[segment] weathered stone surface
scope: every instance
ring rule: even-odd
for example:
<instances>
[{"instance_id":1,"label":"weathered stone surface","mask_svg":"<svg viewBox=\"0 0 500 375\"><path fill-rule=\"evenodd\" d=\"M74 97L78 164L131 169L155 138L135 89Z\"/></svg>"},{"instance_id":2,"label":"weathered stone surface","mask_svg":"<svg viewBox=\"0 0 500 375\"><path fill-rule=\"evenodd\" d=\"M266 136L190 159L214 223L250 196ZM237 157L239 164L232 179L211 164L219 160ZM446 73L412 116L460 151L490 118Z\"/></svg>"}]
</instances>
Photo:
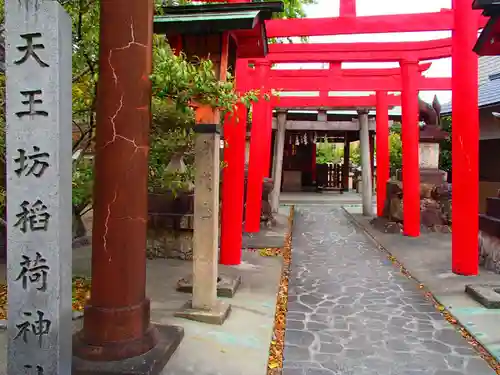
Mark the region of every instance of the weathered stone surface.
<instances>
[{"instance_id":1,"label":"weathered stone surface","mask_svg":"<svg viewBox=\"0 0 500 375\"><path fill-rule=\"evenodd\" d=\"M211 309L207 309L193 308L192 301L188 301L181 309L174 314L174 316L187 319L204 323L218 325L222 325L228 317L231 311L231 305L228 304L222 301L218 300Z\"/></svg>"},{"instance_id":2,"label":"weathered stone surface","mask_svg":"<svg viewBox=\"0 0 500 375\"><path fill-rule=\"evenodd\" d=\"M276 226L276 220L272 211L271 199L271 195L274 188L274 183L272 179L268 178L264 178L263 183L262 195L261 210L261 223L268 227L272 227ZM246 167L245 172L244 195L246 198L247 192L248 174L248 170ZM245 217L246 205L246 200L245 202L245 208L243 217Z\"/></svg>"},{"instance_id":3,"label":"weathered stone surface","mask_svg":"<svg viewBox=\"0 0 500 375\"><path fill-rule=\"evenodd\" d=\"M420 196L421 224L423 232L430 232L449 233L450 231L452 206L451 201L451 185L446 183L436 185L423 182L420 186ZM403 223L404 216L403 197L403 185L401 181L395 180L391 180L387 182L387 191L384 206L383 217L374 219L372 223L376 228L386 233L400 233L395 223Z\"/></svg>"},{"instance_id":4,"label":"weathered stone surface","mask_svg":"<svg viewBox=\"0 0 500 375\"><path fill-rule=\"evenodd\" d=\"M191 192L168 192L161 194L148 194L148 228L147 251L148 257L153 258L169 258L185 260L193 260L193 245L194 211L193 202L194 194Z\"/></svg>"},{"instance_id":5,"label":"weathered stone surface","mask_svg":"<svg viewBox=\"0 0 500 375\"><path fill-rule=\"evenodd\" d=\"M500 284L481 284L479 285L466 285L465 292L471 296L477 301L487 308L492 309L500 309Z\"/></svg>"},{"instance_id":6,"label":"weathered stone surface","mask_svg":"<svg viewBox=\"0 0 500 375\"><path fill-rule=\"evenodd\" d=\"M241 283L241 276L232 277L228 275L220 274L217 280L217 296L219 297L232 298L235 294L239 287ZM188 276L179 280L176 287L177 291L187 293L192 293L193 287L193 275Z\"/></svg>"},{"instance_id":7,"label":"weathered stone surface","mask_svg":"<svg viewBox=\"0 0 500 375\"><path fill-rule=\"evenodd\" d=\"M492 236L482 231L479 231L479 265L483 267L488 270L492 271L496 273L500 273L500 238Z\"/></svg>"},{"instance_id":8,"label":"weathered stone surface","mask_svg":"<svg viewBox=\"0 0 500 375\"><path fill-rule=\"evenodd\" d=\"M438 313L413 281L403 276L363 233L358 232L339 208L315 206L297 208L292 245L292 267L289 286L288 321L285 336L284 364L283 375L329 374L356 375L405 375L409 374L430 375L442 374L467 375L491 375L495 373L449 323Z\"/></svg>"},{"instance_id":9,"label":"weathered stone surface","mask_svg":"<svg viewBox=\"0 0 500 375\"><path fill-rule=\"evenodd\" d=\"M5 4L5 22L7 62L6 100L7 219L8 256L7 273L9 295L8 344L7 374L71 374L72 308L71 304L72 224L71 193L72 189L71 140L72 109L71 76L72 57L71 19L58 2L28 0L24 1L8 0Z\"/></svg>"}]
</instances>

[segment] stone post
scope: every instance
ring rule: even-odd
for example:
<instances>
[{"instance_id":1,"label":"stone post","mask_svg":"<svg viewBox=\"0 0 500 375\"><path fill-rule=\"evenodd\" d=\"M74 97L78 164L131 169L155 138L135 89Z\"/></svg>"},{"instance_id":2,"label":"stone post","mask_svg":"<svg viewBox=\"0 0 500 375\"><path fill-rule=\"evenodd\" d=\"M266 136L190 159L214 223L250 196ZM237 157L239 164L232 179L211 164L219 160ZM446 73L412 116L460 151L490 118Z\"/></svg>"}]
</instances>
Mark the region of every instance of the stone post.
<instances>
[{"instance_id":1,"label":"stone post","mask_svg":"<svg viewBox=\"0 0 500 375\"><path fill-rule=\"evenodd\" d=\"M342 168L342 182L344 191L349 191L350 171L350 148L349 133L346 132L344 136L344 162Z\"/></svg>"},{"instance_id":2,"label":"stone post","mask_svg":"<svg viewBox=\"0 0 500 375\"><path fill-rule=\"evenodd\" d=\"M376 150L377 172L376 184L377 198L377 216L382 217L383 213L386 196L386 187L390 174L389 140L388 95L386 91L378 91L376 94Z\"/></svg>"},{"instance_id":3,"label":"stone post","mask_svg":"<svg viewBox=\"0 0 500 375\"><path fill-rule=\"evenodd\" d=\"M7 196L8 308L8 342L7 371L8 375L33 374L55 375L71 373L71 343L72 325L71 286L72 258L71 239L72 208L71 204L72 174L71 156L72 132L71 60L72 54L71 19L58 2L50 1L28 1L7 0L5 5L6 21L6 92Z\"/></svg>"},{"instance_id":4,"label":"stone post","mask_svg":"<svg viewBox=\"0 0 500 375\"><path fill-rule=\"evenodd\" d=\"M375 175L375 140L374 133L370 131L369 133L370 153L370 166L371 174L372 186L372 190L373 192L374 185L375 179L374 181Z\"/></svg>"},{"instance_id":5,"label":"stone post","mask_svg":"<svg viewBox=\"0 0 500 375\"><path fill-rule=\"evenodd\" d=\"M276 145L274 159L275 162L274 167L275 171L274 180L274 188L271 195L271 200L272 210L274 213L278 212L279 206L279 200L280 196L282 175L283 167L283 160L285 140L286 126L286 112L278 112L277 119L277 126Z\"/></svg>"},{"instance_id":6,"label":"stone post","mask_svg":"<svg viewBox=\"0 0 500 375\"><path fill-rule=\"evenodd\" d=\"M369 131L368 112L367 110L358 110L358 115L360 130L360 144L361 156L362 178L362 197L363 215L367 216L371 216L373 212L372 201L372 183L371 172L370 149Z\"/></svg>"},{"instance_id":7,"label":"stone post","mask_svg":"<svg viewBox=\"0 0 500 375\"><path fill-rule=\"evenodd\" d=\"M195 183L194 218L194 248L193 271L193 294L192 309L211 310L217 305L218 239L219 198L220 134L218 128L219 118L213 120L213 131L209 130L209 124L197 124L196 128L195 153Z\"/></svg>"},{"instance_id":8,"label":"stone post","mask_svg":"<svg viewBox=\"0 0 500 375\"><path fill-rule=\"evenodd\" d=\"M192 280L186 279L180 279L177 290L185 291L192 290L192 300L187 302L181 310L175 313L175 316L211 324L223 324L230 312L231 306L217 299L218 277L219 192L220 176L220 115L219 111L208 106L201 106L196 109L196 122L195 129L196 135L194 151L195 155L194 167L195 171L194 226L193 253L193 269ZM186 286L182 287L183 282Z\"/></svg>"},{"instance_id":9,"label":"stone post","mask_svg":"<svg viewBox=\"0 0 500 375\"><path fill-rule=\"evenodd\" d=\"M74 373L108 374L118 368L123 368L123 373L130 374L138 369L148 374L158 374L181 341L182 328L154 326L150 324L150 300L145 296L146 280L147 194L151 86L148 78L151 72L153 12L153 2L140 0L109 0L101 2L100 48L99 57L100 72L98 89L95 170L92 255L92 281L91 298L85 310L83 329L74 338Z\"/></svg>"}]
</instances>

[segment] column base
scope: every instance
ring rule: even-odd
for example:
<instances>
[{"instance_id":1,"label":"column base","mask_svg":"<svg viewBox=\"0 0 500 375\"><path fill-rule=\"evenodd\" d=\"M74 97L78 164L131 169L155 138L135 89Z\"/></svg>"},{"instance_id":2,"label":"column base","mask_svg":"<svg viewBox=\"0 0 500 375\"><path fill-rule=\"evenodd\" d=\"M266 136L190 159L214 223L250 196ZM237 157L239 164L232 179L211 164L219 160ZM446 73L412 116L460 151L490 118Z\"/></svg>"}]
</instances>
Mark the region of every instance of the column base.
<instances>
[{"instance_id":1,"label":"column base","mask_svg":"<svg viewBox=\"0 0 500 375\"><path fill-rule=\"evenodd\" d=\"M218 325L222 325L225 321L229 315L231 311L231 305L228 304L221 301L217 301L215 306L211 310L200 309L196 309L192 307L192 301L188 301L179 311L174 314L174 316L187 319L204 323Z\"/></svg>"},{"instance_id":2,"label":"column base","mask_svg":"<svg viewBox=\"0 0 500 375\"><path fill-rule=\"evenodd\" d=\"M179 345L184 335L184 328L173 326L165 326L155 325L150 328L157 342L155 346L150 350L139 356L116 361L104 361L83 359L73 355L72 370L72 375L159 375ZM75 352L82 351L100 350L100 347L92 347L81 341L78 332L73 338L73 346ZM88 348L84 349L85 345Z\"/></svg>"},{"instance_id":3,"label":"column base","mask_svg":"<svg viewBox=\"0 0 500 375\"><path fill-rule=\"evenodd\" d=\"M232 277L232 276L220 274L218 278L217 289L217 297L231 298L234 296L241 283L241 276ZM191 274L190 276L183 278L178 281L176 290L180 292L188 293L192 293L193 289L193 277Z\"/></svg>"}]
</instances>

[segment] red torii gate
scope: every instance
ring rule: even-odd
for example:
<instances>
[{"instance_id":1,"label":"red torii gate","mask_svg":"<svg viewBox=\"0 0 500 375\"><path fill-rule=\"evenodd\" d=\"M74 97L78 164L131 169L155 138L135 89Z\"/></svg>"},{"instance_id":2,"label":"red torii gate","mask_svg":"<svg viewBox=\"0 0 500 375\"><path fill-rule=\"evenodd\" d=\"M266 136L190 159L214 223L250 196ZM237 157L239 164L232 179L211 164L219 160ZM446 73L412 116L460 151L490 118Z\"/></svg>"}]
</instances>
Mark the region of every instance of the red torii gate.
<instances>
[{"instance_id":1,"label":"red torii gate","mask_svg":"<svg viewBox=\"0 0 500 375\"><path fill-rule=\"evenodd\" d=\"M239 194L243 194L243 189L242 169L244 165L244 154L245 126L237 126L237 122L246 123L246 109L240 105L237 110L237 116L230 116L226 118L226 125L224 129L225 142L229 145L224 152L224 159L226 166L223 171L222 201L221 250L220 260L222 264L239 264L241 260L241 250L242 236L240 223L243 211L237 198ZM255 159L251 163L253 167L249 168L249 181L262 181L263 174L269 172L270 154L261 151L262 145L267 145L262 149L270 149L272 122L271 108L276 107L316 108L323 107L352 108L371 108L377 105L377 99L374 95L357 97L328 96L328 94L317 97L284 97L272 96L270 101L260 101L254 108L253 118L255 123L261 125L254 128L260 133L252 135L253 143L251 154L263 156L261 168L255 168ZM260 219L262 184L257 184L250 182L251 185L256 185L257 189L248 190L247 202L251 202L247 207L246 231L251 232L258 232L260 225ZM239 59L237 63L237 89L243 92L254 88L252 82L259 81L254 75L265 74L267 70L249 70L248 61ZM357 77L369 74L376 76L399 74L399 69L350 69L337 72L349 76ZM391 106L400 105L400 96L388 95L385 112ZM423 64L419 66L420 71L426 71L431 64ZM283 70L284 76L290 72ZM384 125L387 129L388 118ZM276 70L277 75L283 71Z\"/></svg>"},{"instance_id":2,"label":"red torii gate","mask_svg":"<svg viewBox=\"0 0 500 375\"><path fill-rule=\"evenodd\" d=\"M388 100L387 91L403 91L401 69L369 69L366 73L375 73L375 77L367 76L362 77L362 69L356 70L352 76L348 78L344 77L345 70L332 71L324 69L322 77L316 69L311 73L307 70L300 71L300 78L291 80L289 70L284 73L285 78L281 78L281 69L268 71L268 88L289 91L319 91L324 93L330 91L366 91L373 90L382 93L379 97L384 107L378 108L378 113L387 112L388 108L383 102ZM253 129L250 152L255 149L255 159L250 161L248 180L253 189L247 193L247 206L245 228L247 232L258 232L260 227L259 222L261 206L260 198L261 188L257 187L257 181L266 176L269 170L270 154L261 150L269 150L271 141L267 134L271 131L270 112L260 120L264 125ZM415 79L417 79L416 88L422 90L451 90L451 82L450 78L427 78L420 76L420 71L429 67L425 65L416 65ZM385 200L385 182L389 177L385 178L384 172L389 171L389 161L388 157L376 161L380 172L378 182L378 192L379 204ZM415 212L405 209L405 225L406 233L410 235L413 228L416 237L419 233L420 226L419 215L415 217ZM379 133L377 139L377 150L385 150L386 146L380 142L388 137L387 129L382 129L383 123L379 123ZM258 61L255 69L250 76L262 74L260 70L265 69L262 61ZM412 145L416 154L417 172L419 179L418 160L418 134ZM255 165L263 167L262 176L256 176ZM354 101L349 105L343 107L356 107ZM416 184L418 192L412 192L419 195L419 185L418 180ZM417 120L418 122L418 102L416 102ZM398 75L388 76L396 71ZM343 104L348 104L348 99L346 98ZM255 76L251 82L258 81ZM412 154L406 152L407 156ZM255 87L246 87L250 89Z\"/></svg>"},{"instance_id":3,"label":"red torii gate","mask_svg":"<svg viewBox=\"0 0 500 375\"><path fill-rule=\"evenodd\" d=\"M395 52L389 48L399 48L393 43L376 43L378 47L367 44L358 50L359 44L351 45L308 45L309 50L301 54L296 50L291 52L285 48L301 48L305 45L289 45L271 46L268 63L275 62L382 61L400 61L403 113L403 137L404 149L403 163L405 170L403 174L405 190L404 196L405 216L405 235L418 236L420 231L419 208L418 131L418 104L417 99L419 79L418 61L453 56L453 77L452 81L453 95L453 162L454 189L453 196L453 224L452 271L458 274L473 275L478 273L477 244L478 224L476 219L478 212L478 200L467 197L478 197L478 150L479 128L477 101L477 57L472 50L476 40L478 27L484 26L485 20L472 10L468 0L454 0L453 9L435 13L362 17L355 17L355 6L352 0L341 0L341 16L336 18L272 20L267 22L268 37L279 37L374 33L452 30L451 47L449 39L429 42L396 42L403 48ZM259 72L261 89L268 89L267 72ZM384 94L379 94L379 102L384 103ZM260 105L255 104L255 109L262 107L266 105L262 100ZM256 186L249 186L249 192ZM243 79L237 74L237 80Z\"/></svg>"},{"instance_id":4,"label":"red torii gate","mask_svg":"<svg viewBox=\"0 0 500 375\"><path fill-rule=\"evenodd\" d=\"M310 78L311 76L323 78L326 75L330 75L346 77L371 76L369 77L388 76L395 76L400 75L400 68L368 69L341 69L341 63L330 63L329 69L271 69L268 75L272 78L275 77L282 78L286 77L293 78L303 77ZM431 67L432 63L428 62L426 63L419 64L419 72L422 73L426 71Z\"/></svg>"},{"instance_id":5,"label":"red torii gate","mask_svg":"<svg viewBox=\"0 0 500 375\"><path fill-rule=\"evenodd\" d=\"M333 108L337 109L356 108L375 108L377 104L377 99L376 95L368 95L364 96L292 96L273 96L271 99L271 106L274 108L281 108L294 109L299 108L322 109L329 109ZM400 96L394 95L387 95L387 106L390 107L401 106L401 100Z\"/></svg>"}]
</instances>

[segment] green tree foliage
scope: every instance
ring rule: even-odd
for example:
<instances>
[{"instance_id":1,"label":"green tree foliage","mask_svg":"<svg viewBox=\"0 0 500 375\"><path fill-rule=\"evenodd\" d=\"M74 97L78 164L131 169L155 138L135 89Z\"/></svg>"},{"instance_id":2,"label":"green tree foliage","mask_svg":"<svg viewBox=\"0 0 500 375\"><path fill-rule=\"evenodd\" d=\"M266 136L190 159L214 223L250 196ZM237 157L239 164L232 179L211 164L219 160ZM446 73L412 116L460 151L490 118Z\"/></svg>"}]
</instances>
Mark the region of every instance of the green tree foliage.
<instances>
[{"instance_id":1,"label":"green tree foliage","mask_svg":"<svg viewBox=\"0 0 500 375\"><path fill-rule=\"evenodd\" d=\"M362 165L361 164L361 160L360 147L359 141L355 141L357 142L351 142L350 145L350 161L353 165L358 166Z\"/></svg>"},{"instance_id":2,"label":"green tree foliage","mask_svg":"<svg viewBox=\"0 0 500 375\"><path fill-rule=\"evenodd\" d=\"M449 136L444 140L440 142L440 156L439 165L440 169L451 173L452 163L452 146L451 137L452 125L451 116L446 116L441 119L441 129L449 133Z\"/></svg>"},{"instance_id":3,"label":"green tree foliage","mask_svg":"<svg viewBox=\"0 0 500 375\"><path fill-rule=\"evenodd\" d=\"M390 130L389 135L389 148L390 166L391 170L401 169L402 165L402 154L401 131L401 124L397 123L394 123ZM359 141L351 143L350 154L350 159L353 164L359 166L361 165L361 161L360 148ZM374 151L376 152L376 148Z\"/></svg>"},{"instance_id":4,"label":"green tree foliage","mask_svg":"<svg viewBox=\"0 0 500 375\"><path fill-rule=\"evenodd\" d=\"M401 123L394 123L390 130L389 137L389 146L390 166L392 172L398 169L402 168L402 152L401 129Z\"/></svg>"},{"instance_id":5,"label":"green tree foliage","mask_svg":"<svg viewBox=\"0 0 500 375\"><path fill-rule=\"evenodd\" d=\"M225 82L221 82L214 76L212 63L206 60L188 61L184 55L175 56L163 39L159 37L154 39L154 66L151 80L153 85L151 142L150 148L149 183L151 190L167 190L175 188L174 182L192 180L192 148L194 117L190 104L192 100L219 108L224 111L230 111L239 99L234 90L234 85L231 77ZM92 0L79 0L65 3L64 7L72 18L73 58L73 118L74 140L73 150L75 154L73 169L73 210L75 218L81 222L81 215L91 207L93 180L93 159L87 155L93 144L96 126L96 96L98 79L99 19L100 3ZM185 152L188 171L184 176L173 176L166 171L166 167L172 155L178 152ZM285 0L285 12L278 16L290 18L304 15L303 4L311 4L314 0ZM2 104L0 118L0 154L4 159L5 145L5 118L3 113L4 91L4 76L0 73L0 100ZM240 99L247 103L256 99L257 92L249 92ZM4 211L5 193L3 188L0 192L0 208ZM4 0L0 0L0 22L3 26ZM155 9L160 12L165 0L155 0ZM191 3L189 0L172 0L170 5Z\"/></svg>"},{"instance_id":6,"label":"green tree foliage","mask_svg":"<svg viewBox=\"0 0 500 375\"><path fill-rule=\"evenodd\" d=\"M278 14L274 17L279 18L301 18L306 16L304 6L307 5L316 4L318 0L283 0L284 6L285 9L283 13ZM265 0L268 1L275 1L273 0Z\"/></svg>"},{"instance_id":7,"label":"green tree foliage","mask_svg":"<svg viewBox=\"0 0 500 375\"><path fill-rule=\"evenodd\" d=\"M326 139L322 142L318 142L316 145L316 160L318 164L328 164L330 163L335 164L339 163L343 157L344 153L344 148L338 144L330 143Z\"/></svg>"}]
</instances>

